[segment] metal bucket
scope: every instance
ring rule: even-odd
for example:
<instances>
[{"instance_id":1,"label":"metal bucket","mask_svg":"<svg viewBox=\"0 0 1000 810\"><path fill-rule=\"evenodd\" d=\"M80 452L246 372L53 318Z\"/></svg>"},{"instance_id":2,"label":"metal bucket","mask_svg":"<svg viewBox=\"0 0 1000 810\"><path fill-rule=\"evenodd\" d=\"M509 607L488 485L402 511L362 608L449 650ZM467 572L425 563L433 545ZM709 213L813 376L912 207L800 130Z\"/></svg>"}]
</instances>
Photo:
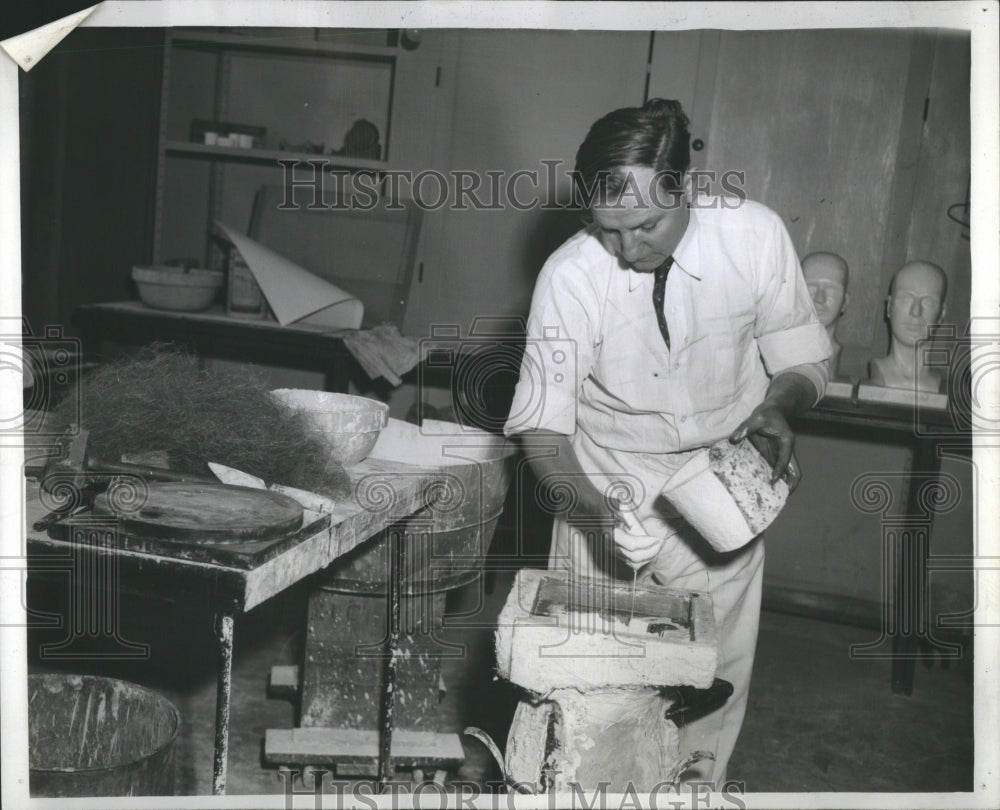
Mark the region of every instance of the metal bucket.
<instances>
[{"instance_id":1,"label":"metal bucket","mask_svg":"<svg viewBox=\"0 0 1000 810\"><path fill-rule=\"evenodd\" d=\"M480 574L505 502L513 466L508 455L476 464L442 467L441 497L417 515L398 524L397 529L404 527L410 533L406 543L403 579L404 595L429 594L460 587L476 580ZM334 562L320 577L319 587L325 590L353 594L384 595L387 591L391 529L387 530Z\"/></svg>"},{"instance_id":2,"label":"metal bucket","mask_svg":"<svg viewBox=\"0 0 1000 810\"><path fill-rule=\"evenodd\" d=\"M174 745L180 725L179 714L171 702L155 692L125 681L94 676L48 674L28 676L30 793L36 797L152 796L174 794Z\"/></svg>"}]
</instances>

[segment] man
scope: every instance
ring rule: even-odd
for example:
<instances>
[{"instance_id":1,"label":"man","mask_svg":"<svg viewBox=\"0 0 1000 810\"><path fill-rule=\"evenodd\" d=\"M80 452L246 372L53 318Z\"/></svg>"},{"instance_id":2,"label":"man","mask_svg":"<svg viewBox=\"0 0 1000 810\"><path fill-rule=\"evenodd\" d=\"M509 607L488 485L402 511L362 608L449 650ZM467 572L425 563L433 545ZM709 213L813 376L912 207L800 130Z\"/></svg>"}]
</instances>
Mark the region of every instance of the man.
<instances>
[{"instance_id":1,"label":"man","mask_svg":"<svg viewBox=\"0 0 1000 810\"><path fill-rule=\"evenodd\" d=\"M791 240L777 214L751 201L693 196L689 175L689 124L678 102L653 99L642 107L616 110L594 124L576 155L576 173L592 222L556 250L543 267L535 288L527 329L527 350L505 431L517 435L540 481L554 491L572 492L555 517L550 566L567 568L576 576L630 580L637 569L639 581L711 593L719 640L718 676L733 684L735 692L723 708L681 729L681 755L700 749L715 752L715 763L701 763L698 775L721 785L744 715L758 627L763 556L760 539L729 555L715 554L658 494L666 481L694 452L727 437L734 442L749 437L773 465L773 480L783 476L793 488L801 475L792 457L793 437L786 418L815 404L824 392L831 346L811 304ZM643 530L625 531L614 499L623 495Z\"/></svg>"},{"instance_id":2,"label":"man","mask_svg":"<svg viewBox=\"0 0 1000 810\"><path fill-rule=\"evenodd\" d=\"M824 327L833 347L833 354L830 359L830 377L835 376L841 348L835 337L836 327L849 301L847 290L848 280L848 266L845 260L836 254L828 252L814 252L803 258L801 263L803 274L819 320Z\"/></svg>"},{"instance_id":3,"label":"man","mask_svg":"<svg viewBox=\"0 0 1000 810\"><path fill-rule=\"evenodd\" d=\"M940 392L944 379L938 370L926 366L917 352L917 342L928 338L930 326L938 324L947 311L944 303L947 287L947 278L942 268L930 262L914 261L906 264L896 272L890 285L889 295L886 301L886 317L890 326L891 336L889 353L886 357L873 359L870 365L870 376L873 383L888 387L909 389L915 391Z\"/></svg>"}]
</instances>

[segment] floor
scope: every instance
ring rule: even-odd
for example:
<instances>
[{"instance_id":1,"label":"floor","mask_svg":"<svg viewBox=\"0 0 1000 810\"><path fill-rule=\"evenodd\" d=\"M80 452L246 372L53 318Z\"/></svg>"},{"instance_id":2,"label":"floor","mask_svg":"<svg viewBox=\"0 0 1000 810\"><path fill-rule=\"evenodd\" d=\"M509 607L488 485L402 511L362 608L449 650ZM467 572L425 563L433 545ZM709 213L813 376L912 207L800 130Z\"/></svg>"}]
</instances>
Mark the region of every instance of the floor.
<instances>
[{"instance_id":1,"label":"floor","mask_svg":"<svg viewBox=\"0 0 1000 810\"><path fill-rule=\"evenodd\" d=\"M850 654L851 645L873 640L874 632L765 611L762 620L750 705L742 736L730 766L730 778L743 782L747 792L824 791L964 791L971 788L973 763L971 654L951 663L928 660L918 665L914 693L908 697L891 695L888 660L859 660ZM192 608L125 601L121 608L123 639L149 644L149 657L136 661L88 660L66 663L38 657L38 644L58 639L59 631L32 631L32 671L83 671L123 678L155 688L174 702L183 720L176 746L176 793L210 794L214 732L215 664L210 615ZM230 794L281 794L287 787L287 777L260 763L265 729L294 727L296 711L291 701L267 697L268 676L272 665L299 663L308 586L293 588L237 620L236 629L228 787ZM491 623L507 591L509 575L498 575L493 590L481 599L477 584L452 593L448 609L462 612L480 607L474 623L486 626L446 630L446 639L466 644L466 655L443 665L447 691L440 707L456 732L471 724L485 730L502 749L517 696L513 688L493 676ZM465 764L447 778L472 781L484 787L500 773L483 744L464 736ZM52 599L52 593L42 593L37 600Z\"/></svg>"}]
</instances>

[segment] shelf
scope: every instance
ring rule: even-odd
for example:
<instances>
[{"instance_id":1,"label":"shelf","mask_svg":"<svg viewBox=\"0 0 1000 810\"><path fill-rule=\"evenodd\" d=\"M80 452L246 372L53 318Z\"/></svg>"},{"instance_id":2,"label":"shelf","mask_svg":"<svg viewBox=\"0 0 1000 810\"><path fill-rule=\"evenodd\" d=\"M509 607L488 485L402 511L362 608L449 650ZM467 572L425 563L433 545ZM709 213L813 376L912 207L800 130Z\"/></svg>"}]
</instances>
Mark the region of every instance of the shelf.
<instances>
[{"instance_id":1,"label":"shelf","mask_svg":"<svg viewBox=\"0 0 1000 810\"><path fill-rule=\"evenodd\" d=\"M877 428L908 435L912 437L929 436L948 438L957 441L963 441L972 436L966 426L970 418L957 407L952 407L942 395L933 395L945 400L945 407L936 407L923 403L915 403L912 398L904 403L890 399L870 400L832 396L828 394L812 409L796 416L796 421L820 423L825 422L853 424ZM872 388L861 384L860 389ZM940 400L935 400L934 405L938 405ZM894 392L897 398L900 392Z\"/></svg>"},{"instance_id":2,"label":"shelf","mask_svg":"<svg viewBox=\"0 0 1000 810\"><path fill-rule=\"evenodd\" d=\"M947 395L935 392L915 391L874 385L874 384L861 383L858 388L857 398L859 402L886 403L906 406L912 408L920 407L927 409L946 410L948 406L948 399Z\"/></svg>"},{"instance_id":3,"label":"shelf","mask_svg":"<svg viewBox=\"0 0 1000 810\"><path fill-rule=\"evenodd\" d=\"M389 165L385 161L326 154L303 153L279 150L254 148L224 147L173 140L165 142L165 152L169 155L188 155L226 161L275 162L279 160L296 160L304 162L310 160L323 160L333 166L351 169L387 170Z\"/></svg>"},{"instance_id":4,"label":"shelf","mask_svg":"<svg viewBox=\"0 0 1000 810\"><path fill-rule=\"evenodd\" d=\"M353 45L345 43L325 42L305 38L297 39L281 37L266 38L223 33L189 31L172 33L171 42L177 46L199 48L207 50L240 50L306 56L387 62L394 62L398 55L398 49L390 46Z\"/></svg>"},{"instance_id":5,"label":"shelf","mask_svg":"<svg viewBox=\"0 0 1000 810\"><path fill-rule=\"evenodd\" d=\"M201 256L205 266L217 266L225 259L210 235L214 221L248 221L255 192L263 185L281 183L282 163L295 168L295 179L310 177L310 160L325 174L373 174L375 187L389 170L394 96L398 65L406 56L393 31L273 28L244 33L215 29L178 28L166 33L158 156L157 207L153 258L160 260L167 245L171 255ZM243 122L267 129L268 140L258 137L254 148L205 144L198 133L189 134L192 121ZM351 128L363 119L375 125L381 142L378 149L348 148L353 156L330 154L330 148L339 149L341 135L350 146ZM326 144L326 155L305 151L304 136Z\"/></svg>"},{"instance_id":6,"label":"shelf","mask_svg":"<svg viewBox=\"0 0 1000 810\"><path fill-rule=\"evenodd\" d=\"M297 323L282 326L276 321L243 319L227 315L220 305L201 312L181 312L151 309L138 301L117 302L81 305L74 312L73 321L81 331L81 341L89 359L105 359L104 350L110 341L133 349L152 342L176 343L206 357L324 373L325 390L346 393L351 383L363 385L366 376L343 342L344 331Z\"/></svg>"}]
</instances>

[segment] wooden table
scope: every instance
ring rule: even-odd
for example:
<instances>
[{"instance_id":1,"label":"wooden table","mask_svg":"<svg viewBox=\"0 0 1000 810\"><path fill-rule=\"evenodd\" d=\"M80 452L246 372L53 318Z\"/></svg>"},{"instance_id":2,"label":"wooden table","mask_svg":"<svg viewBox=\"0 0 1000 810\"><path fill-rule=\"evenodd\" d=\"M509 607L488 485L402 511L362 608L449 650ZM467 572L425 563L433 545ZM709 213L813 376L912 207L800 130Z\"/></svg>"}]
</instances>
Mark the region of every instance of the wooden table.
<instances>
[{"instance_id":1,"label":"wooden table","mask_svg":"<svg viewBox=\"0 0 1000 810\"><path fill-rule=\"evenodd\" d=\"M935 513L935 494L942 494L940 471L942 451L970 454L972 437L968 414L962 414L953 399L945 409L865 399L865 388L856 383L834 383L818 406L794 419L792 427L797 433L822 433L828 435L871 435L872 441L897 443L910 449L913 461L905 474L906 504L896 508L876 472L856 479L852 498L859 509L882 514L882 542L887 548L886 592L892 594L892 601L884 600L878 622L881 636L872 643L852 646L851 655L892 660L892 693L911 695L916 664L921 657L920 644L928 646L944 657L953 658L960 654L959 646L935 640L931 631L928 599L929 541ZM842 606L829 604L830 600L783 589L778 598L791 613L797 605L807 615L836 620L842 613Z\"/></svg>"},{"instance_id":2,"label":"wooden table","mask_svg":"<svg viewBox=\"0 0 1000 810\"><path fill-rule=\"evenodd\" d=\"M145 540L120 535L109 518L96 516L89 525L85 521L65 539L58 539L31 528L49 509L38 496L38 484L30 485L26 508L28 572L71 571L75 594L97 582L140 593L175 595L186 592L207 598L214 609L218 649L218 666L213 791L217 796L225 793L232 659L235 616L252 608L320 569L372 536L424 508L433 497L442 472L383 460L369 459L348 470L354 485L354 500L339 505L332 515L306 511L302 529L287 538L242 545L208 544L173 544L169 541ZM86 616L83 625L114 629L113 616ZM91 606L90 610L110 609L111 600L83 599L78 604Z\"/></svg>"},{"instance_id":3,"label":"wooden table","mask_svg":"<svg viewBox=\"0 0 1000 810\"><path fill-rule=\"evenodd\" d=\"M325 390L346 393L349 381L354 380L363 386L369 381L341 338L347 330L332 330L328 327L303 324L280 325L277 321L243 319L226 315L221 305L202 312L177 312L153 309L138 301L84 304L75 310L73 320L80 330L84 356L89 359L100 359L107 341L136 346L156 341L174 342L189 347L201 356L290 367L322 372L325 376Z\"/></svg>"}]
</instances>

